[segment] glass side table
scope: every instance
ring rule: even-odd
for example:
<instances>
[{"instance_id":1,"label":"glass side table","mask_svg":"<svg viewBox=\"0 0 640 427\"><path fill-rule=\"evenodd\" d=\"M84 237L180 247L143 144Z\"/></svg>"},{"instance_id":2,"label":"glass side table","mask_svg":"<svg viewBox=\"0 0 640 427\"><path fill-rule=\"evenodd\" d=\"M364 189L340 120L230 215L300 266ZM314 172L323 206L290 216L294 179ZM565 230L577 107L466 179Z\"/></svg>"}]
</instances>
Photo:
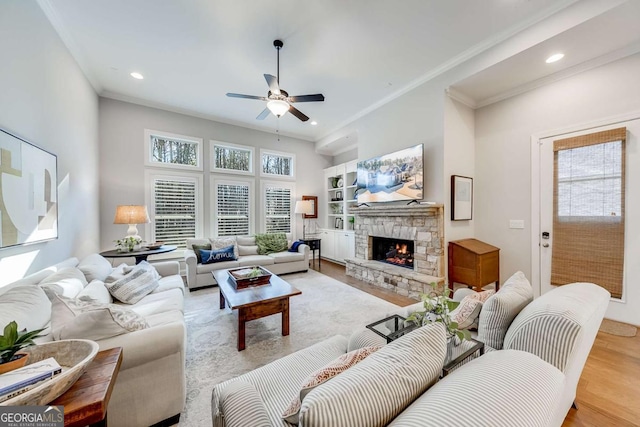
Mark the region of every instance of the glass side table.
<instances>
[{"instance_id":1,"label":"glass side table","mask_svg":"<svg viewBox=\"0 0 640 427\"><path fill-rule=\"evenodd\" d=\"M484 343L473 339L468 340L464 340L457 345L450 343L447 344L447 351L441 377L442 378L449 374L455 369L461 365L464 360L470 357L478 357L484 355Z\"/></svg>"},{"instance_id":2,"label":"glass side table","mask_svg":"<svg viewBox=\"0 0 640 427\"><path fill-rule=\"evenodd\" d=\"M386 339L388 344L389 343L402 336L416 329L419 325L413 324L405 327L406 318L398 315L393 315L368 325L366 327L378 335Z\"/></svg>"}]
</instances>

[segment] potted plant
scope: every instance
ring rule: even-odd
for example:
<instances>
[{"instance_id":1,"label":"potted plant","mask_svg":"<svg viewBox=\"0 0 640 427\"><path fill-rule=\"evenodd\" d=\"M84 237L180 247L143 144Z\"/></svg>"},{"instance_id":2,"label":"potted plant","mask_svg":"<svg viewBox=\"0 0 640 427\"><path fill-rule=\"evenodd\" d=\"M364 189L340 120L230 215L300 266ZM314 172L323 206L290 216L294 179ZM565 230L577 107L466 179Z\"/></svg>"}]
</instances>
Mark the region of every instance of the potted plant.
<instances>
[{"instance_id":1,"label":"potted plant","mask_svg":"<svg viewBox=\"0 0 640 427\"><path fill-rule=\"evenodd\" d=\"M20 350L35 344L33 340L43 329L34 330L29 332L25 329L19 332L17 322L13 321L4 327L3 335L0 336L0 374L19 368L25 365L28 359L28 353L20 353Z\"/></svg>"},{"instance_id":2,"label":"potted plant","mask_svg":"<svg viewBox=\"0 0 640 427\"><path fill-rule=\"evenodd\" d=\"M139 249L142 242L142 238L138 237L129 236L122 239L115 240L116 246L119 252L130 252Z\"/></svg>"},{"instance_id":3,"label":"potted plant","mask_svg":"<svg viewBox=\"0 0 640 427\"><path fill-rule=\"evenodd\" d=\"M354 229L355 217L351 216L349 218L348 216L349 229L352 230Z\"/></svg>"},{"instance_id":4,"label":"potted plant","mask_svg":"<svg viewBox=\"0 0 640 427\"><path fill-rule=\"evenodd\" d=\"M448 342L456 344L466 339L470 339L471 336L469 331L464 329L458 329L458 324L450 318L450 314L459 304L459 302L453 301L449 296L451 292L446 285L442 293L436 292L437 284L433 281L430 285L432 289L428 294L422 294L421 297L424 309L423 311L416 311L412 313L405 320L422 326L435 322L443 323L446 329L448 338Z\"/></svg>"}]
</instances>

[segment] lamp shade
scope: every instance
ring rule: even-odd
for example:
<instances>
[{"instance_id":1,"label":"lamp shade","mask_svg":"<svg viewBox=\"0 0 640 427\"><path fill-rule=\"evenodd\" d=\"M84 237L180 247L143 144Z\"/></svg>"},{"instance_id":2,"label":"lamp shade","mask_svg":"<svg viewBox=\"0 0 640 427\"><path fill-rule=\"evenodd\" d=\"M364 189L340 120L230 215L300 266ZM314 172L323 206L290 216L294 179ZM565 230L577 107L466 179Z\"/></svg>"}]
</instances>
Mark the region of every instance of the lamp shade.
<instances>
[{"instance_id":1,"label":"lamp shade","mask_svg":"<svg viewBox=\"0 0 640 427\"><path fill-rule=\"evenodd\" d=\"M114 220L114 224L137 224L150 223L150 218L149 218L146 206L142 205L118 205L116 211Z\"/></svg>"},{"instance_id":2,"label":"lamp shade","mask_svg":"<svg viewBox=\"0 0 640 427\"><path fill-rule=\"evenodd\" d=\"M278 117L282 116L289 110L290 106L286 101L280 100L270 100L267 104L267 108L275 115Z\"/></svg>"},{"instance_id":3,"label":"lamp shade","mask_svg":"<svg viewBox=\"0 0 640 427\"><path fill-rule=\"evenodd\" d=\"M314 213L314 206L312 201L310 200L304 200L300 201L296 201L295 207L294 209L294 213L299 214L303 214L310 215Z\"/></svg>"}]
</instances>

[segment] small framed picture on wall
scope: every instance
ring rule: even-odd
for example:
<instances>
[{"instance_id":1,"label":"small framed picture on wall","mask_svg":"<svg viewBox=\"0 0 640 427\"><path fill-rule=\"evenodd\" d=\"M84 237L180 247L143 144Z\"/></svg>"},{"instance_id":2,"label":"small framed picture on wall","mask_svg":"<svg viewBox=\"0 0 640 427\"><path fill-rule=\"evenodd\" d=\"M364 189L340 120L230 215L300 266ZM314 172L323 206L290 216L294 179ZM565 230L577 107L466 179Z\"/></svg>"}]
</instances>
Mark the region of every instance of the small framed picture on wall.
<instances>
[{"instance_id":1,"label":"small framed picture on wall","mask_svg":"<svg viewBox=\"0 0 640 427\"><path fill-rule=\"evenodd\" d=\"M473 178L455 175L451 175L451 220L455 221L472 220L473 198Z\"/></svg>"}]
</instances>

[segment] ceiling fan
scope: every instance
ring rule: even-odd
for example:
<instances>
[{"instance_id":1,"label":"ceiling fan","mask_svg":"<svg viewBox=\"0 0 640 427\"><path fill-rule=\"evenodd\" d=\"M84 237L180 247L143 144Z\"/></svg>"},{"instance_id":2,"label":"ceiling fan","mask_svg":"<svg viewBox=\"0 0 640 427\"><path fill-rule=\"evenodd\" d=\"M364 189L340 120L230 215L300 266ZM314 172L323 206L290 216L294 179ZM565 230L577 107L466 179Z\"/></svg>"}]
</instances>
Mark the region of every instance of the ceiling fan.
<instances>
[{"instance_id":1,"label":"ceiling fan","mask_svg":"<svg viewBox=\"0 0 640 427\"><path fill-rule=\"evenodd\" d=\"M282 40L275 40L273 44L277 51L277 77L266 73L264 76L269 87L268 93L266 97L240 94L234 93L226 93L228 97L252 99L267 101L267 107L255 118L262 121L271 112L278 118L283 116L288 111L300 120L306 122L310 118L290 104L301 102L321 102L325 100L323 94L318 94L291 96L279 86L279 54L280 50L283 46Z\"/></svg>"}]
</instances>

